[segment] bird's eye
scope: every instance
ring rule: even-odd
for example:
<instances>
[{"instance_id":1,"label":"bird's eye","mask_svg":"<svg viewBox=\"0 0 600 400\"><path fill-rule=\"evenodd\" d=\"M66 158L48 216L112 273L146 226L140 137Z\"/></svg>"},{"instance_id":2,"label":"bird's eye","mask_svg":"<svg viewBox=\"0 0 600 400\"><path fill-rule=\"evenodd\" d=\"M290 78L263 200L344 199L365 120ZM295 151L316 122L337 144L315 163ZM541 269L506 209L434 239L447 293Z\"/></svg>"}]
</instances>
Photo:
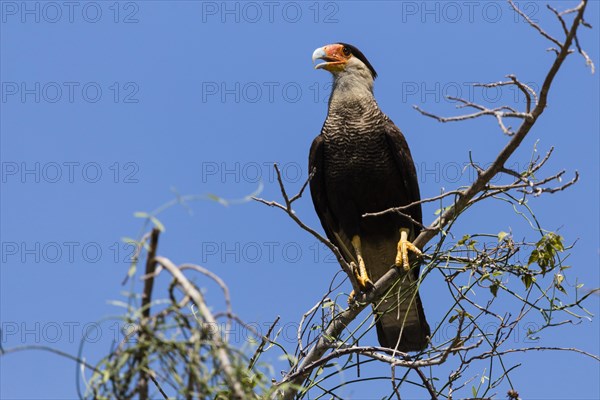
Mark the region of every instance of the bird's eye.
<instances>
[{"instance_id":1,"label":"bird's eye","mask_svg":"<svg viewBox=\"0 0 600 400\"><path fill-rule=\"evenodd\" d=\"M345 56L349 56L351 53L350 49L346 46L344 46L342 50L342 51L344 55Z\"/></svg>"}]
</instances>

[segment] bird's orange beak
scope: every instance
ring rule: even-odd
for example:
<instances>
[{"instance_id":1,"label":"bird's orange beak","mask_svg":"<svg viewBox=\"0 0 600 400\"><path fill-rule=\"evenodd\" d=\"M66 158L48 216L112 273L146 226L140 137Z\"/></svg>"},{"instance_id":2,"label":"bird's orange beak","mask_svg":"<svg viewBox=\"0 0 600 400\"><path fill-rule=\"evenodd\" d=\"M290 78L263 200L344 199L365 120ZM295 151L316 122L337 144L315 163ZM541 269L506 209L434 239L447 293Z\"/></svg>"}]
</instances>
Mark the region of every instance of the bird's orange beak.
<instances>
[{"instance_id":1,"label":"bird's orange beak","mask_svg":"<svg viewBox=\"0 0 600 400\"><path fill-rule=\"evenodd\" d=\"M330 45L327 45L317 49L313 52L312 59L314 63L317 59L326 61L316 65L314 69L324 69L331 72L343 70L347 61L348 61L349 56L344 55L343 50L344 46L339 44L334 44Z\"/></svg>"}]
</instances>

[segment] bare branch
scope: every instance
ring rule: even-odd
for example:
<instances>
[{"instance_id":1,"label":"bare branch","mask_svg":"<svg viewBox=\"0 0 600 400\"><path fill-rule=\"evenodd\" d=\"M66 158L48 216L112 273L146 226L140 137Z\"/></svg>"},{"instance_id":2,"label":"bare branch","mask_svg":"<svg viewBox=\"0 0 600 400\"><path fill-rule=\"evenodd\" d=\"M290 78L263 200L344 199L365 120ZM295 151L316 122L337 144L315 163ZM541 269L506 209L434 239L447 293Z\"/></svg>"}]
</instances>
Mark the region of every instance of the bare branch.
<instances>
[{"instance_id":1,"label":"bare branch","mask_svg":"<svg viewBox=\"0 0 600 400\"><path fill-rule=\"evenodd\" d=\"M290 199L290 203L292 203L302 197L303 194L307 186L312 179L314 175L316 172L316 168L313 168L313 169L310 173L307 179L301 188L301 190L294 196Z\"/></svg>"},{"instance_id":2,"label":"bare branch","mask_svg":"<svg viewBox=\"0 0 600 400\"><path fill-rule=\"evenodd\" d=\"M526 108L526 112L530 114L531 106L531 97L535 98L534 99L534 105L537 106L538 102L538 98L536 92L529 86L523 83L517 79L515 75L510 74L506 76L524 93L527 103Z\"/></svg>"},{"instance_id":3,"label":"bare branch","mask_svg":"<svg viewBox=\"0 0 600 400\"><path fill-rule=\"evenodd\" d=\"M451 117L442 117L428 112L415 105L412 107L423 115L433 118L442 123L463 121L489 115L502 118L512 118L529 119L532 117L527 113L521 113L514 111L503 111L508 106L504 106L493 109L489 109L475 103L467 101L463 99L451 97L447 97L451 100L460 101L466 103L466 105L480 109L483 108L481 111L470 114Z\"/></svg>"},{"instance_id":4,"label":"bare branch","mask_svg":"<svg viewBox=\"0 0 600 400\"><path fill-rule=\"evenodd\" d=\"M560 48L564 48L564 45L556 39L547 33L538 25L534 22L514 4L512 0L508 0L510 5L516 13L523 17L526 22L540 33L544 37L551 41L555 44Z\"/></svg>"},{"instance_id":5,"label":"bare branch","mask_svg":"<svg viewBox=\"0 0 600 400\"><path fill-rule=\"evenodd\" d=\"M446 192L440 195L424 199L418 201L412 202L404 206L395 207L379 212L370 213L366 213L361 216L365 217L374 217L384 215L389 213L393 213L401 211L417 205L426 203L440 200L451 195L461 195L463 191L455 190L454 191Z\"/></svg>"},{"instance_id":6,"label":"bare branch","mask_svg":"<svg viewBox=\"0 0 600 400\"><path fill-rule=\"evenodd\" d=\"M584 59L586 63L590 68L592 74L595 73L595 66L593 62L586 52L582 49L579 43L579 40L577 36L575 36L574 40L577 49ZM555 15L560 22L566 35L568 32L567 27L562 15L568 14L566 12L560 13L555 9L549 5L546 7L551 10ZM587 27L592 27L587 24L582 20L581 24ZM571 10L566 10L569 11Z\"/></svg>"},{"instance_id":7,"label":"bare branch","mask_svg":"<svg viewBox=\"0 0 600 400\"><path fill-rule=\"evenodd\" d=\"M431 383L424 373L422 372L420 368L416 367L414 368L413 368L417 373L421 379L430 396L432 400L437 400L438 398L437 394Z\"/></svg>"},{"instance_id":8,"label":"bare branch","mask_svg":"<svg viewBox=\"0 0 600 400\"><path fill-rule=\"evenodd\" d=\"M484 359L500 355L508 354L517 352L540 351L564 351L573 352L584 355L593 359L600 362L600 357L596 355L592 354L576 348L553 347L549 346L538 346L536 347L530 347L514 349L510 349L498 352L494 350L495 351L486 352L482 354L474 356L466 360L465 362L468 363L474 360L479 359L483 360Z\"/></svg>"}]
</instances>

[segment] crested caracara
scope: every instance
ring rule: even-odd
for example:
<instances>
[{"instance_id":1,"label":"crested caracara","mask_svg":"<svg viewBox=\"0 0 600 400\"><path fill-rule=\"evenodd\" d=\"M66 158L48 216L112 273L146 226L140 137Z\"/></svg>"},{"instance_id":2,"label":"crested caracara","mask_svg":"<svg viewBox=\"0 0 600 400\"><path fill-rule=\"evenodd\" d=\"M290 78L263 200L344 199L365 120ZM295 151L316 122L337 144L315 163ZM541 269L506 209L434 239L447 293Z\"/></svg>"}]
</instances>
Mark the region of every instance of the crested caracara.
<instances>
[{"instance_id":1,"label":"crested caracara","mask_svg":"<svg viewBox=\"0 0 600 400\"><path fill-rule=\"evenodd\" d=\"M328 238L337 246L345 260L355 266L355 276L362 291L367 290L394 265L400 268L401 276L398 282L385 297L374 306L378 339L382 346L406 352L423 350L427 345L430 331L418 293L419 263L410 268L409 251L419 255L420 251L411 243L421 230L422 214L420 203L405 209L401 213L388 213L381 216L364 218L363 214L376 212L417 202L420 198L417 174L406 140L400 130L379 108L373 94L373 82L377 75L373 67L361 51L349 44L337 43L315 49L312 60L323 60L314 68L328 70L333 76L333 86L328 105L328 113L320 134L313 140L309 157L309 171L315 171L309 184L314 206Z\"/></svg>"}]
</instances>

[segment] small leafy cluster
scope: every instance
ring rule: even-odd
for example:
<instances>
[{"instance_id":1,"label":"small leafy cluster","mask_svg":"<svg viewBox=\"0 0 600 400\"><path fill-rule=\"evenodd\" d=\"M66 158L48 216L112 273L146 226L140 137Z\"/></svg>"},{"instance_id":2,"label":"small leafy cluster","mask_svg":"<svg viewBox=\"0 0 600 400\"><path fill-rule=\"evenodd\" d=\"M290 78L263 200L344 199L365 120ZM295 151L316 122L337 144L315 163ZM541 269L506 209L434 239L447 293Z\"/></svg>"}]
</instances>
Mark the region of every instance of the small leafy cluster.
<instances>
[{"instance_id":1,"label":"small leafy cluster","mask_svg":"<svg viewBox=\"0 0 600 400\"><path fill-rule=\"evenodd\" d=\"M136 328L103 359L96 366L96 370L87 384L87 393L85 398L96 399L131 399L140 396L139 376L143 373L149 378L150 398L163 397L157 392L164 391L182 398L205 398L228 399L232 398L231 391L227 385L216 354L215 342L210 339L209 331L215 327L207 325L193 308L182 309L174 298L152 302L154 306L163 305L148 321L142 318L140 309L129 308L123 322ZM249 342L245 348L228 347L227 351L234 366L237 378L247 393L253 393L266 386L267 382L261 363L256 363L248 369L250 346Z\"/></svg>"}]
</instances>

